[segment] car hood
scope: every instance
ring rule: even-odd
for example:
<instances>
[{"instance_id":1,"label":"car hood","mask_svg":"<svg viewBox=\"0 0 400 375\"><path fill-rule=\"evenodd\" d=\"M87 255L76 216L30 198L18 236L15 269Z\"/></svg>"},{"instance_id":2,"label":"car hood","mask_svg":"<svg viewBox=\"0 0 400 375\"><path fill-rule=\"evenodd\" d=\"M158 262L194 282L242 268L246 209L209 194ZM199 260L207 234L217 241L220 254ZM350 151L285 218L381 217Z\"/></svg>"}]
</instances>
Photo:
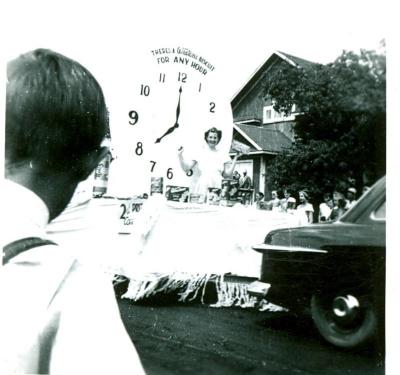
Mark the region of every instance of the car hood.
<instances>
[{"instance_id":1,"label":"car hood","mask_svg":"<svg viewBox=\"0 0 400 375\"><path fill-rule=\"evenodd\" d=\"M385 246L385 225L365 225L336 222L338 223L319 224L315 224L302 227L277 230L270 232L267 236L265 242L267 244L290 247L302 247L314 249L322 249L334 246L366 246L370 247L379 246Z\"/></svg>"}]
</instances>

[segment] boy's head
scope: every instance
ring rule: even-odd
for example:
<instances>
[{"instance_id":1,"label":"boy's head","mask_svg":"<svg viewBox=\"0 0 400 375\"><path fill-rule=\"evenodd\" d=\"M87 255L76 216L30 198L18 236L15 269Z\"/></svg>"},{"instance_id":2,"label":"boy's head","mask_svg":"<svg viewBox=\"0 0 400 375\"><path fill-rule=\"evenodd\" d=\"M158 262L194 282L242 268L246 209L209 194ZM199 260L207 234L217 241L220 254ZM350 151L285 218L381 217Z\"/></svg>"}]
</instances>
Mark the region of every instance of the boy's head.
<instances>
[{"instance_id":1,"label":"boy's head","mask_svg":"<svg viewBox=\"0 0 400 375\"><path fill-rule=\"evenodd\" d=\"M30 161L37 167L58 171L67 168L78 168L81 161L87 154L99 147L105 135L108 124L108 115L102 90L98 83L89 71L78 63L53 51L42 49L38 49L20 56L8 63L7 72L6 118L6 136L5 149L7 166L26 161Z\"/></svg>"},{"instance_id":2,"label":"boy's head","mask_svg":"<svg viewBox=\"0 0 400 375\"><path fill-rule=\"evenodd\" d=\"M107 151L101 144L108 127L108 114L102 90L99 84L88 70L78 63L58 53L44 49L38 49L22 55L10 62L7 67L6 109L5 170L6 177L23 185L32 190L44 200L50 210L50 218L54 217L65 207L72 195L78 182L86 178ZM61 185L61 181L65 188L58 190L59 199L54 192L55 184Z\"/></svg>"}]
</instances>

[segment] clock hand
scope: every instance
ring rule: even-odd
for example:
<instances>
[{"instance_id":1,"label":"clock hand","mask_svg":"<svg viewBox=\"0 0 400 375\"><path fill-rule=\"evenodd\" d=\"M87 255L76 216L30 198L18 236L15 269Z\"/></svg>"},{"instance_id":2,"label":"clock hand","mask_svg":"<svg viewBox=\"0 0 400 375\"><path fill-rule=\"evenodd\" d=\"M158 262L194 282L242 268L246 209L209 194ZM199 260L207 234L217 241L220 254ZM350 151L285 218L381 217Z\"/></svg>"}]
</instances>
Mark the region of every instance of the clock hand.
<instances>
[{"instance_id":1,"label":"clock hand","mask_svg":"<svg viewBox=\"0 0 400 375\"><path fill-rule=\"evenodd\" d=\"M178 121L180 113L180 101L182 89L182 87L180 87L179 92L179 96L178 103L176 111L176 119L175 124L171 127L159 138L154 142L156 143L160 143L163 138L167 135L172 133L175 129L179 127L179 125Z\"/></svg>"},{"instance_id":2,"label":"clock hand","mask_svg":"<svg viewBox=\"0 0 400 375\"><path fill-rule=\"evenodd\" d=\"M167 135L173 132L173 131L180 126L178 125L180 124L176 123L171 127L159 138L158 137L156 141L154 142L156 143L160 143L162 139L163 138Z\"/></svg>"},{"instance_id":3,"label":"clock hand","mask_svg":"<svg viewBox=\"0 0 400 375\"><path fill-rule=\"evenodd\" d=\"M180 101L182 89L182 86L180 86L179 92L179 96L178 103L176 111L176 119L175 123L179 123L178 122L180 111Z\"/></svg>"}]
</instances>

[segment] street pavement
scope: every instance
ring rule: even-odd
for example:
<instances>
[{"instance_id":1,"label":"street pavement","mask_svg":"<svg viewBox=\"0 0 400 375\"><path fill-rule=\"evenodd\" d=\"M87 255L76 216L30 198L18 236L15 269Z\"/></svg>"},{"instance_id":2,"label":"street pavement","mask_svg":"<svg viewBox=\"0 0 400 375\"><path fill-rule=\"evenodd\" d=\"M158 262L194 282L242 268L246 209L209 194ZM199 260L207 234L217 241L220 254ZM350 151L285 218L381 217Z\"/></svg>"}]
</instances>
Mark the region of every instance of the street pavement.
<instances>
[{"instance_id":1,"label":"street pavement","mask_svg":"<svg viewBox=\"0 0 400 375\"><path fill-rule=\"evenodd\" d=\"M273 375L313 374L324 375L384 375L384 356L373 346L358 352L347 351L333 347L322 340L316 331L310 319L280 312L262 312L255 309L243 309L239 307L216 308L200 304L185 304L172 301L151 301L136 303L126 299L119 299L119 303L122 319L138 351L148 375L214 375L264 374Z\"/></svg>"}]
</instances>

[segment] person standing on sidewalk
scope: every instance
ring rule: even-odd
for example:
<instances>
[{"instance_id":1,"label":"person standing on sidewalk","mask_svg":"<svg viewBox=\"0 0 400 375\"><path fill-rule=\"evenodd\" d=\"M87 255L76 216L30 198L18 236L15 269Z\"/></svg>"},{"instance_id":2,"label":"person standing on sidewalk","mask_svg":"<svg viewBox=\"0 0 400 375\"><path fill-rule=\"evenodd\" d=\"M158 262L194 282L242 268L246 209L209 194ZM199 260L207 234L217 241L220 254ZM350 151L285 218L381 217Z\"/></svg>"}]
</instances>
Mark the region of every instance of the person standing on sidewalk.
<instances>
[{"instance_id":1,"label":"person standing on sidewalk","mask_svg":"<svg viewBox=\"0 0 400 375\"><path fill-rule=\"evenodd\" d=\"M241 189L251 189L252 187L252 182L251 178L247 175L247 170L245 170L243 171L243 175L240 179L239 186Z\"/></svg>"},{"instance_id":2,"label":"person standing on sidewalk","mask_svg":"<svg viewBox=\"0 0 400 375\"><path fill-rule=\"evenodd\" d=\"M299 218L299 223L300 225L304 225L313 223L313 218L314 210L313 206L309 201L309 197L308 193L304 190L302 190L298 192L299 198L299 203L296 208L297 213Z\"/></svg>"},{"instance_id":3,"label":"person standing on sidewalk","mask_svg":"<svg viewBox=\"0 0 400 375\"><path fill-rule=\"evenodd\" d=\"M8 63L7 71L5 145L5 176L2 207L6 219L2 228L3 264L0 283L1 309L0 369L2 373L97 374L145 374L135 348L123 326L110 278L92 265L80 263L69 250L46 239L45 226L60 214L68 204L79 182L85 180L109 150L101 145L108 126L108 114L101 87L89 71L77 62L50 50L38 49L20 56Z\"/></svg>"}]
</instances>

